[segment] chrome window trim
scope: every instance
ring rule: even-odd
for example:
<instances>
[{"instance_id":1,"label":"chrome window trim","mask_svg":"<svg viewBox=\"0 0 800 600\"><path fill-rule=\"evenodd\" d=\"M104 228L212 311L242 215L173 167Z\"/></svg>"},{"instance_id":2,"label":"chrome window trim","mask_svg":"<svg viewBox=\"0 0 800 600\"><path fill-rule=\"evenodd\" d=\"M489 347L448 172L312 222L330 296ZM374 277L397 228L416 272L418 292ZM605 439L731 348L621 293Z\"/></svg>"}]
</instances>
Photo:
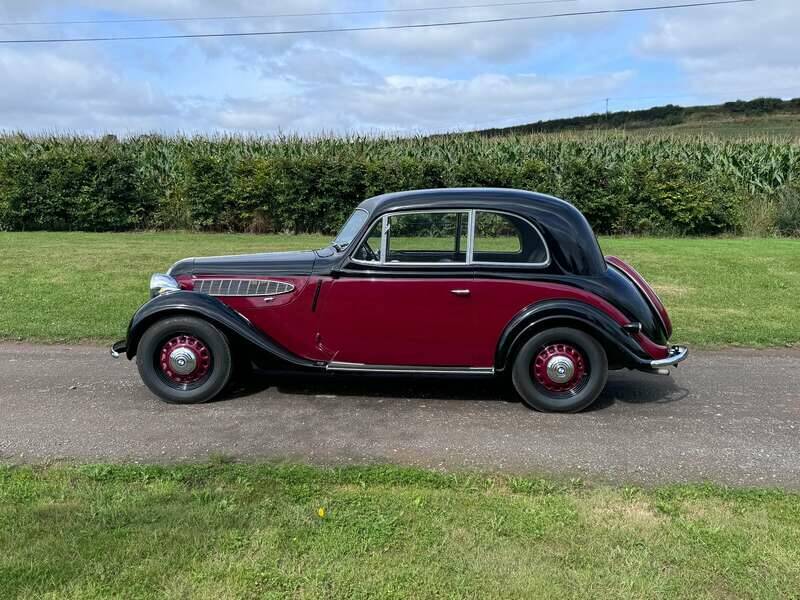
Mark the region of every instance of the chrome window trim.
<instances>
[{"instance_id":1,"label":"chrome window trim","mask_svg":"<svg viewBox=\"0 0 800 600\"><path fill-rule=\"evenodd\" d=\"M467 266L496 266L526 268L543 268L549 266L551 262L551 255L545 239L538 226L524 216L507 211L488 209L469 209L449 208L447 209L426 209L401 211L386 213L372 220L348 257L349 260L358 264L370 266L389 267L424 266L449 268ZM390 216L413 214L428 214L431 213L468 213L466 262L386 262L387 237L389 224L388 220ZM537 234L545 250L545 260L538 262L508 262L474 261L474 248L476 217L476 212L481 212L505 215L521 219L531 227ZM368 261L354 258L353 254L360 248L375 225L380 220L382 224L380 256L380 261Z\"/></svg>"}]
</instances>

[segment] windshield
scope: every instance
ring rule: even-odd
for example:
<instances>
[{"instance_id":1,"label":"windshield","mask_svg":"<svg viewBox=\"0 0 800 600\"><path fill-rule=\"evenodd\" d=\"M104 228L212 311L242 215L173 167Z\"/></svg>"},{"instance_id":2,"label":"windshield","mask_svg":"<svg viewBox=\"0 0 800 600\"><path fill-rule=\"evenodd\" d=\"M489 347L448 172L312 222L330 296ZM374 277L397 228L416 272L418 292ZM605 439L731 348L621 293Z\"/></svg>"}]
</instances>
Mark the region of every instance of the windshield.
<instances>
[{"instance_id":1,"label":"windshield","mask_svg":"<svg viewBox=\"0 0 800 600\"><path fill-rule=\"evenodd\" d=\"M346 222L335 239L333 245L340 249L347 247L353 240L356 235L361 229L368 217L367 211L360 209L356 209Z\"/></svg>"}]
</instances>

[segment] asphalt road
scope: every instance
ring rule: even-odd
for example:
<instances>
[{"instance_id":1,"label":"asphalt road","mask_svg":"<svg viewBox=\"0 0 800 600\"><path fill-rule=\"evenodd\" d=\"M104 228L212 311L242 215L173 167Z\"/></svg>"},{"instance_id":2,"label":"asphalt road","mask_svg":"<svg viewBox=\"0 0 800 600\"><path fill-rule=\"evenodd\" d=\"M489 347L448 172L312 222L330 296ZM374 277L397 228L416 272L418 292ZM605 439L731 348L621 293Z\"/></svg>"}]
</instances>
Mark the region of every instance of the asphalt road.
<instances>
[{"instance_id":1,"label":"asphalt road","mask_svg":"<svg viewBox=\"0 0 800 600\"><path fill-rule=\"evenodd\" d=\"M668 378L624 371L611 374L605 392L590 410L573 416L534 413L515 400L505 384L491 380L416 379L388 377L262 374L219 401L204 405L178 406L161 403L142 386L133 362L111 359L106 348L0 344L0 460L13 463L38 463L58 460L134 462L196 461L218 454L241 459L297 460L317 464L356 464L388 462L446 469L469 469L578 476L599 480L645 484L684 481L712 481L735 485L800 487L800 352L792 349L695 352Z\"/></svg>"}]
</instances>

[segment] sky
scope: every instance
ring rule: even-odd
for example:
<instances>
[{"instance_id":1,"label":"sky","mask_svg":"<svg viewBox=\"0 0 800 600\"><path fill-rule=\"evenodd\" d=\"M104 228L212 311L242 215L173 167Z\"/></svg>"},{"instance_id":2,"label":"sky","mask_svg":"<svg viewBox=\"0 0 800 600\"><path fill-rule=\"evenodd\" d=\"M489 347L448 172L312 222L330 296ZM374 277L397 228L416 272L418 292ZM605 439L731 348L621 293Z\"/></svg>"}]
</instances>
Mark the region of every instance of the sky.
<instances>
[{"instance_id":1,"label":"sky","mask_svg":"<svg viewBox=\"0 0 800 600\"><path fill-rule=\"evenodd\" d=\"M348 134L407 135L497 127L604 111L617 110L672 104L690 105L767 96L788 98L800 96L800 6L799 0L758 0L752 3L629 14L582 16L434 28L293 35L49 44L0 44L0 130L10 131L132 135L139 133L208 133L331 135ZM471 20L674 4L676 0L551 0L546 4L476 7L505 0L307 0L289 1L241 0L0 0L0 40L43 38L274 31ZM19 22L238 16L254 16L263 18L131 23L32 25ZM267 16L263 15L444 7L440 10L306 16Z\"/></svg>"}]
</instances>

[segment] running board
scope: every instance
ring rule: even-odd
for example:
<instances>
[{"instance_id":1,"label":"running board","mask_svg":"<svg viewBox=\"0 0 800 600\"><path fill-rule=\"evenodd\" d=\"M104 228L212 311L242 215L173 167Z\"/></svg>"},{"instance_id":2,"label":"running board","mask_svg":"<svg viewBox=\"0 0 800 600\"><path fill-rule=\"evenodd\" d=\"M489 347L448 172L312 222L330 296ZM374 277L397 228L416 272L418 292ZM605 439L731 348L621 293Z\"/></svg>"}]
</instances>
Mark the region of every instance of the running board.
<instances>
[{"instance_id":1,"label":"running board","mask_svg":"<svg viewBox=\"0 0 800 600\"><path fill-rule=\"evenodd\" d=\"M376 365L360 363L355 363L331 361L326 365L326 370L330 371L345 372L365 372L388 373L413 374L438 374L461 375L479 375L486 376L493 375L496 370L492 367L483 368L481 367L455 367L445 366L437 367L415 366L387 365Z\"/></svg>"}]
</instances>

